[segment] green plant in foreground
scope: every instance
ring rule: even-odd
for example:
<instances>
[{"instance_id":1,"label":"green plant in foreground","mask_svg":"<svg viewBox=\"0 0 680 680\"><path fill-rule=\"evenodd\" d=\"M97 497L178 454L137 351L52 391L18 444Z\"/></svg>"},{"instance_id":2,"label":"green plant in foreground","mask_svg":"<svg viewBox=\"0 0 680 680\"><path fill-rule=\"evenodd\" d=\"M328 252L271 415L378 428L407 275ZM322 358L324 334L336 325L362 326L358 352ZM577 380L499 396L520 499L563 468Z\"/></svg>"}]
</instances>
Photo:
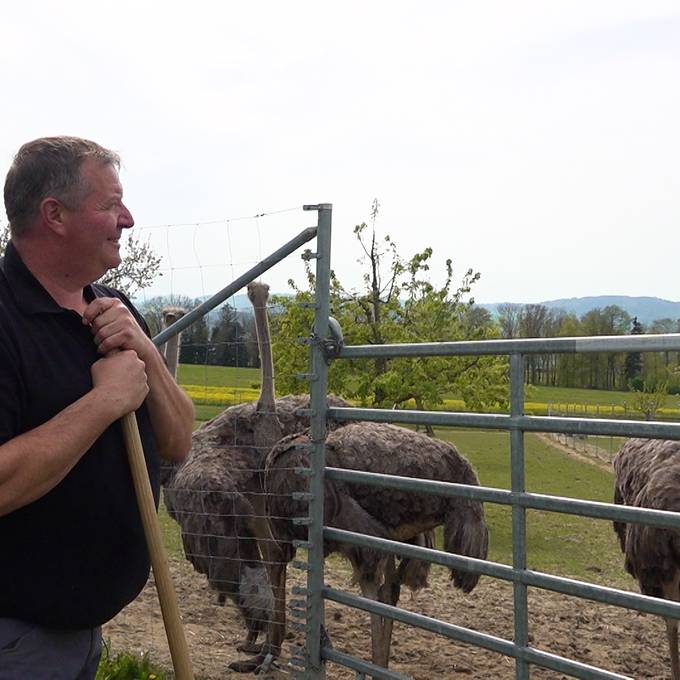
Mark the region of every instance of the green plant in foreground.
<instances>
[{"instance_id":1,"label":"green plant in foreground","mask_svg":"<svg viewBox=\"0 0 680 680\"><path fill-rule=\"evenodd\" d=\"M104 649L95 680L166 680L166 674L154 666L148 657L148 654L138 655L122 652L112 656L109 647L105 644Z\"/></svg>"}]
</instances>

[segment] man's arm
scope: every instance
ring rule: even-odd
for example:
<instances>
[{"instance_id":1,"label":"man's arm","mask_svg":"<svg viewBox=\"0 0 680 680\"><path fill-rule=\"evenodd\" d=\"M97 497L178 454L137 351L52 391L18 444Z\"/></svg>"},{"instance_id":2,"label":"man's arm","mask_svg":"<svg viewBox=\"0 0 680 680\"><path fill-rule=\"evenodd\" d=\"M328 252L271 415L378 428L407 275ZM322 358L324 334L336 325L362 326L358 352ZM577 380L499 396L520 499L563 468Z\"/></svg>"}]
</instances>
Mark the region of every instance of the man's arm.
<instances>
[{"instance_id":1,"label":"man's arm","mask_svg":"<svg viewBox=\"0 0 680 680\"><path fill-rule=\"evenodd\" d=\"M186 393L175 382L158 350L140 326L126 305L117 298L98 298L89 304L83 315L83 322L90 325L99 351L104 355L115 350L124 349L134 350L145 364L149 388L147 403L152 426L161 457L174 461L181 461L190 450L194 416L193 403Z\"/></svg>"},{"instance_id":2,"label":"man's arm","mask_svg":"<svg viewBox=\"0 0 680 680\"><path fill-rule=\"evenodd\" d=\"M64 478L107 427L124 415L139 407L148 393L144 363L132 352L123 352L112 357L100 360L92 366L93 389L42 425L10 440L0 446L0 517L34 501L49 492Z\"/></svg>"}]
</instances>

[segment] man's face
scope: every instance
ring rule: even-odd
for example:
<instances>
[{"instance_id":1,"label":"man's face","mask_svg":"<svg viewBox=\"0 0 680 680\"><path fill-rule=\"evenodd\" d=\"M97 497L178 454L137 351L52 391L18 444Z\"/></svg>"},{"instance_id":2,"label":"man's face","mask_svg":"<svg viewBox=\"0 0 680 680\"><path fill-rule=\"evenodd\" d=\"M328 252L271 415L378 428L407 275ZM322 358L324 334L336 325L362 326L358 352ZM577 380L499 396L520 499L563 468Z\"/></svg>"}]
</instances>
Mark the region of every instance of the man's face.
<instances>
[{"instance_id":1,"label":"man's face","mask_svg":"<svg viewBox=\"0 0 680 680\"><path fill-rule=\"evenodd\" d=\"M121 263L120 250L120 240L123 230L134 225L133 217L122 201L123 191L116 168L110 164L86 158L81 167L80 175L86 190L86 195L75 209L65 211L70 253L91 280L96 280L111 268L115 268Z\"/></svg>"}]
</instances>

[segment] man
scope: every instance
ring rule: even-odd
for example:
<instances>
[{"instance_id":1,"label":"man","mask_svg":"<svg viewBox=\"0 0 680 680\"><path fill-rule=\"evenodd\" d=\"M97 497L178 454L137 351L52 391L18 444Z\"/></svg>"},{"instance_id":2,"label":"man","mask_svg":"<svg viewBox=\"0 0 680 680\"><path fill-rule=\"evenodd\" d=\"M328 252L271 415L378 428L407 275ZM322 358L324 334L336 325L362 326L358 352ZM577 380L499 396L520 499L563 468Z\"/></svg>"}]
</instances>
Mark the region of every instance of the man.
<instances>
[{"instance_id":1,"label":"man","mask_svg":"<svg viewBox=\"0 0 680 680\"><path fill-rule=\"evenodd\" d=\"M0 680L93 679L101 651L101 626L137 596L148 578L149 560L118 419L135 409L154 495L158 503L159 456L180 462L189 450L193 418L193 403L175 383L150 338L143 320L123 294L93 282L120 263L120 236L135 223L123 200L118 155L88 140L56 136L27 143L18 152L5 180L4 199L12 237L0 266L0 564Z\"/></svg>"}]
</instances>

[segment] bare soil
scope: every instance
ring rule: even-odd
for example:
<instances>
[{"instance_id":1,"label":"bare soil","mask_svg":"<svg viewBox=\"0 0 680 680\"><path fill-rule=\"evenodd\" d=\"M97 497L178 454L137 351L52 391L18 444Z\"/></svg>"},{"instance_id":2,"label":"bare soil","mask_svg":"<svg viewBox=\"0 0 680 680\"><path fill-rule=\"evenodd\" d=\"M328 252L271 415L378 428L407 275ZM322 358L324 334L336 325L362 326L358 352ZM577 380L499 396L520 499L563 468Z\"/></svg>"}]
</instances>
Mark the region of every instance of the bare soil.
<instances>
[{"instance_id":1,"label":"bare soil","mask_svg":"<svg viewBox=\"0 0 680 680\"><path fill-rule=\"evenodd\" d=\"M530 644L536 648L634 678L670 678L670 665L667 651L664 621L659 618L543 591L530 589L529 598ZM244 628L234 607L229 603L219 606L204 577L194 572L188 562L172 559L171 566L197 680L214 680L236 676L226 668L231 661L245 657L234 649L244 635ZM515 676L513 659L397 623L394 628L391 668L418 679L453 678L512 680ZM465 595L451 587L446 570L434 566L429 588L415 595L402 594L401 606L419 613L505 639L511 639L513 630L512 585L483 577L473 594ZM172 668L154 584L150 581L142 594L103 630L113 651L148 652L158 664ZM370 656L370 627L368 614L328 602L326 614L326 625L335 649L368 659ZM327 563L326 580L329 585L353 592L358 591L350 582L349 571L341 561L332 560ZM303 644L302 634L293 634L287 643L277 669L266 677L287 677L291 644ZM327 678L355 679L355 672L329 663ZM532 666L531 678L544 680L568 677ZM289 586L301 582L300 571L289 569Z\"/></svg>"}]
</instances>

